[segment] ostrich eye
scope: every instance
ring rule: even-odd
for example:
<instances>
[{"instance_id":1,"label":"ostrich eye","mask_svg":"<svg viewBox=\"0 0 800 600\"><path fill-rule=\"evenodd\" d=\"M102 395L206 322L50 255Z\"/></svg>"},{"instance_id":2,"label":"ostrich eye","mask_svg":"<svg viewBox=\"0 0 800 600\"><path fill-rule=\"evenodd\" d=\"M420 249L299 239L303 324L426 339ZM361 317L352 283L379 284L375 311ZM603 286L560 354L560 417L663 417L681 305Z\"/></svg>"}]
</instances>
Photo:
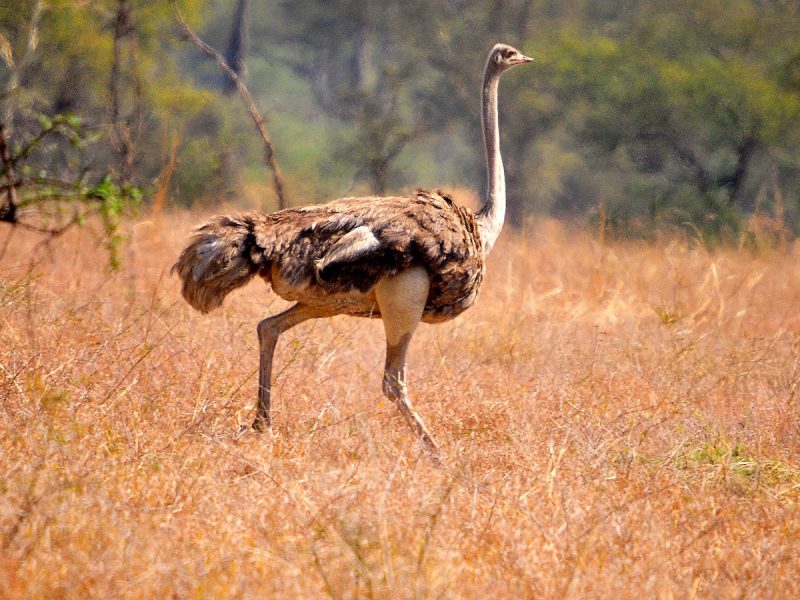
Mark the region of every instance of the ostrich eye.
<instances>
[{"instance_id":1,"label":"ostrich eye","mask_svg":"<svg viewBox=\"0 0 800 600\"><path fill-rule=\"evenodd\" d=\"M506 59L510 58L512 55L512 51L507 49L505 50L504 50L503 54Z\"/></svg>"}]
</instances>

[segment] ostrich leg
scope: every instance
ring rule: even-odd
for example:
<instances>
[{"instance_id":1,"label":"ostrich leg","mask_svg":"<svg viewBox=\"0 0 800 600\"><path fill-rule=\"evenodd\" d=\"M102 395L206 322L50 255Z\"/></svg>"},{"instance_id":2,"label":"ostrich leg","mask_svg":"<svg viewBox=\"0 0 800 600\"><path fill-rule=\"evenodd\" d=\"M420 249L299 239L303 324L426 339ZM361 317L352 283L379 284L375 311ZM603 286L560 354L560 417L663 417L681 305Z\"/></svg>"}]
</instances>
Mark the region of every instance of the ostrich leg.
<instances>
[{"instance_id":1,"label":"ostrich leg","mask_svg":"<svg viewBox=\"0 0 800 600\"><path fill-rule=\"evenodd\" d=\"M319 308L305 305L298 303L281 313L263 320L257 326L260 350L259 383L257 413L252 426L256 431L262 432L271 425L270 412L271 384L272 365L275 348L280 335L289 329L309 319L330 316L330 313Z\"/></svg>"},{"instance_id":2,"label":"ostrich leg","mask_svg":"<svg viewBox=\"0 0 800 600\"><path fill-rule=\"evenodd\" d=\"M412 336L421 319L428 295L430 282L427 272L422 267L415 267L397 275L381 280L376 289L376 298L386 332L387 348L383 386L384 394L396 405L407 422L428 450L435 456L438 447L421 418L414 409L409 397L406 376L406 356Z\"/></svg>"}]
</instances>

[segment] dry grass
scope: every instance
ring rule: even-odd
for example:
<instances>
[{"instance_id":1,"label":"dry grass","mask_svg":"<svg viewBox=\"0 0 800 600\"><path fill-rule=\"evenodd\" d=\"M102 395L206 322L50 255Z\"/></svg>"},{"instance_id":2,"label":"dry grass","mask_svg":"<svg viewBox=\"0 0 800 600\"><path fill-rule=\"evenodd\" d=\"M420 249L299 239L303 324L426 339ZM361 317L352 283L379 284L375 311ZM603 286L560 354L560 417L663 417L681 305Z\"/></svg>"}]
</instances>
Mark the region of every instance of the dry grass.
<instances>
[{"instance_id":1,"label":"dry grass","mask_svg":"<svg viewBox=\"0 0 800 600\"><path fill-rule=\"evenodd\" d=\"M14 233L0 266L0 596L8 598L338 598L427 597L653 598L800 597L800 412L797 405L800 376L800 250L751 254L728 249L712 252L680 242L599 244L590 237L546 223L524 241L507 234L491 259L487 284L477 305L454 323L422 327L412 344L411 381L417 405L444 449L448 467L437 469L426 460L394 408L379 396L383 346L381 323L344 317L305 324L287 334L278 347L273 437L235 437L237 426L251 419L256 391L256 322L283 305L258 282L230 297L221 311L202 317L183 303L167 270L198 215L165 215L159 223L139 223L122 273L108 275L103 251L87 231L59 241L30 265L34 240Z\"/></svg>"}]
</instances>

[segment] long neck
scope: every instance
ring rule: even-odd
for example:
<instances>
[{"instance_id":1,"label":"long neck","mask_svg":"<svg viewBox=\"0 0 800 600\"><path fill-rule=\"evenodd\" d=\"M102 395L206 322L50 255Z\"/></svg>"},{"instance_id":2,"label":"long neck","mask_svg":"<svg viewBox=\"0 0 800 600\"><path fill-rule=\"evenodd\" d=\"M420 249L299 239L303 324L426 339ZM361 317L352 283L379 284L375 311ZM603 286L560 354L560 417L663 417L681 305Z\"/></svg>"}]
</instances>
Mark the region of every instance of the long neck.
<instances>
[{"instance_id":1,"label":"long neck","mask_svg":"<svg viewBox=\"0 0 800 600\"><path fill-rule=\"evenodd\" d=\"M477 216L485 252L489 254L502 228L505 216L506 200L505 179L500 147L497 100L500 73L489 62L485 71L482 92L482 102L481 106L483 131L487 166L487 193L484 205L479 212Z\"/></svg>"}]
</instances>

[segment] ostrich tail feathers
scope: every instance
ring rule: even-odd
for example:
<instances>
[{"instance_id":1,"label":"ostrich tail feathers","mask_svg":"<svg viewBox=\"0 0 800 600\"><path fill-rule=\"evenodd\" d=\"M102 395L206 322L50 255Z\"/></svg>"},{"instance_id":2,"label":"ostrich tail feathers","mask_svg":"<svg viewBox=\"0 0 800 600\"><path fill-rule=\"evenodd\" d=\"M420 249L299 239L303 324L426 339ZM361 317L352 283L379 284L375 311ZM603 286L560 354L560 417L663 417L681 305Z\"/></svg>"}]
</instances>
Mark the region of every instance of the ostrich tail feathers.
<instances>
[{"instance_id":1,"label":"ostrich tail feathers","mask_svg":"<svg viewBox=\"0 0 800 600\"><path fill-rule=\"evenodd\" d=\"M185 248L172 268L170 273L177 273L182 282L182 295L193 308L206 313L220 306L227 295L232 291L247 284L254 275L261 269L263 256L255 241L253 220L247 216L239 217L228 217L223 216L213 218L210 222L199 228L196 234Z\"/></svg>"}]
</instances>

